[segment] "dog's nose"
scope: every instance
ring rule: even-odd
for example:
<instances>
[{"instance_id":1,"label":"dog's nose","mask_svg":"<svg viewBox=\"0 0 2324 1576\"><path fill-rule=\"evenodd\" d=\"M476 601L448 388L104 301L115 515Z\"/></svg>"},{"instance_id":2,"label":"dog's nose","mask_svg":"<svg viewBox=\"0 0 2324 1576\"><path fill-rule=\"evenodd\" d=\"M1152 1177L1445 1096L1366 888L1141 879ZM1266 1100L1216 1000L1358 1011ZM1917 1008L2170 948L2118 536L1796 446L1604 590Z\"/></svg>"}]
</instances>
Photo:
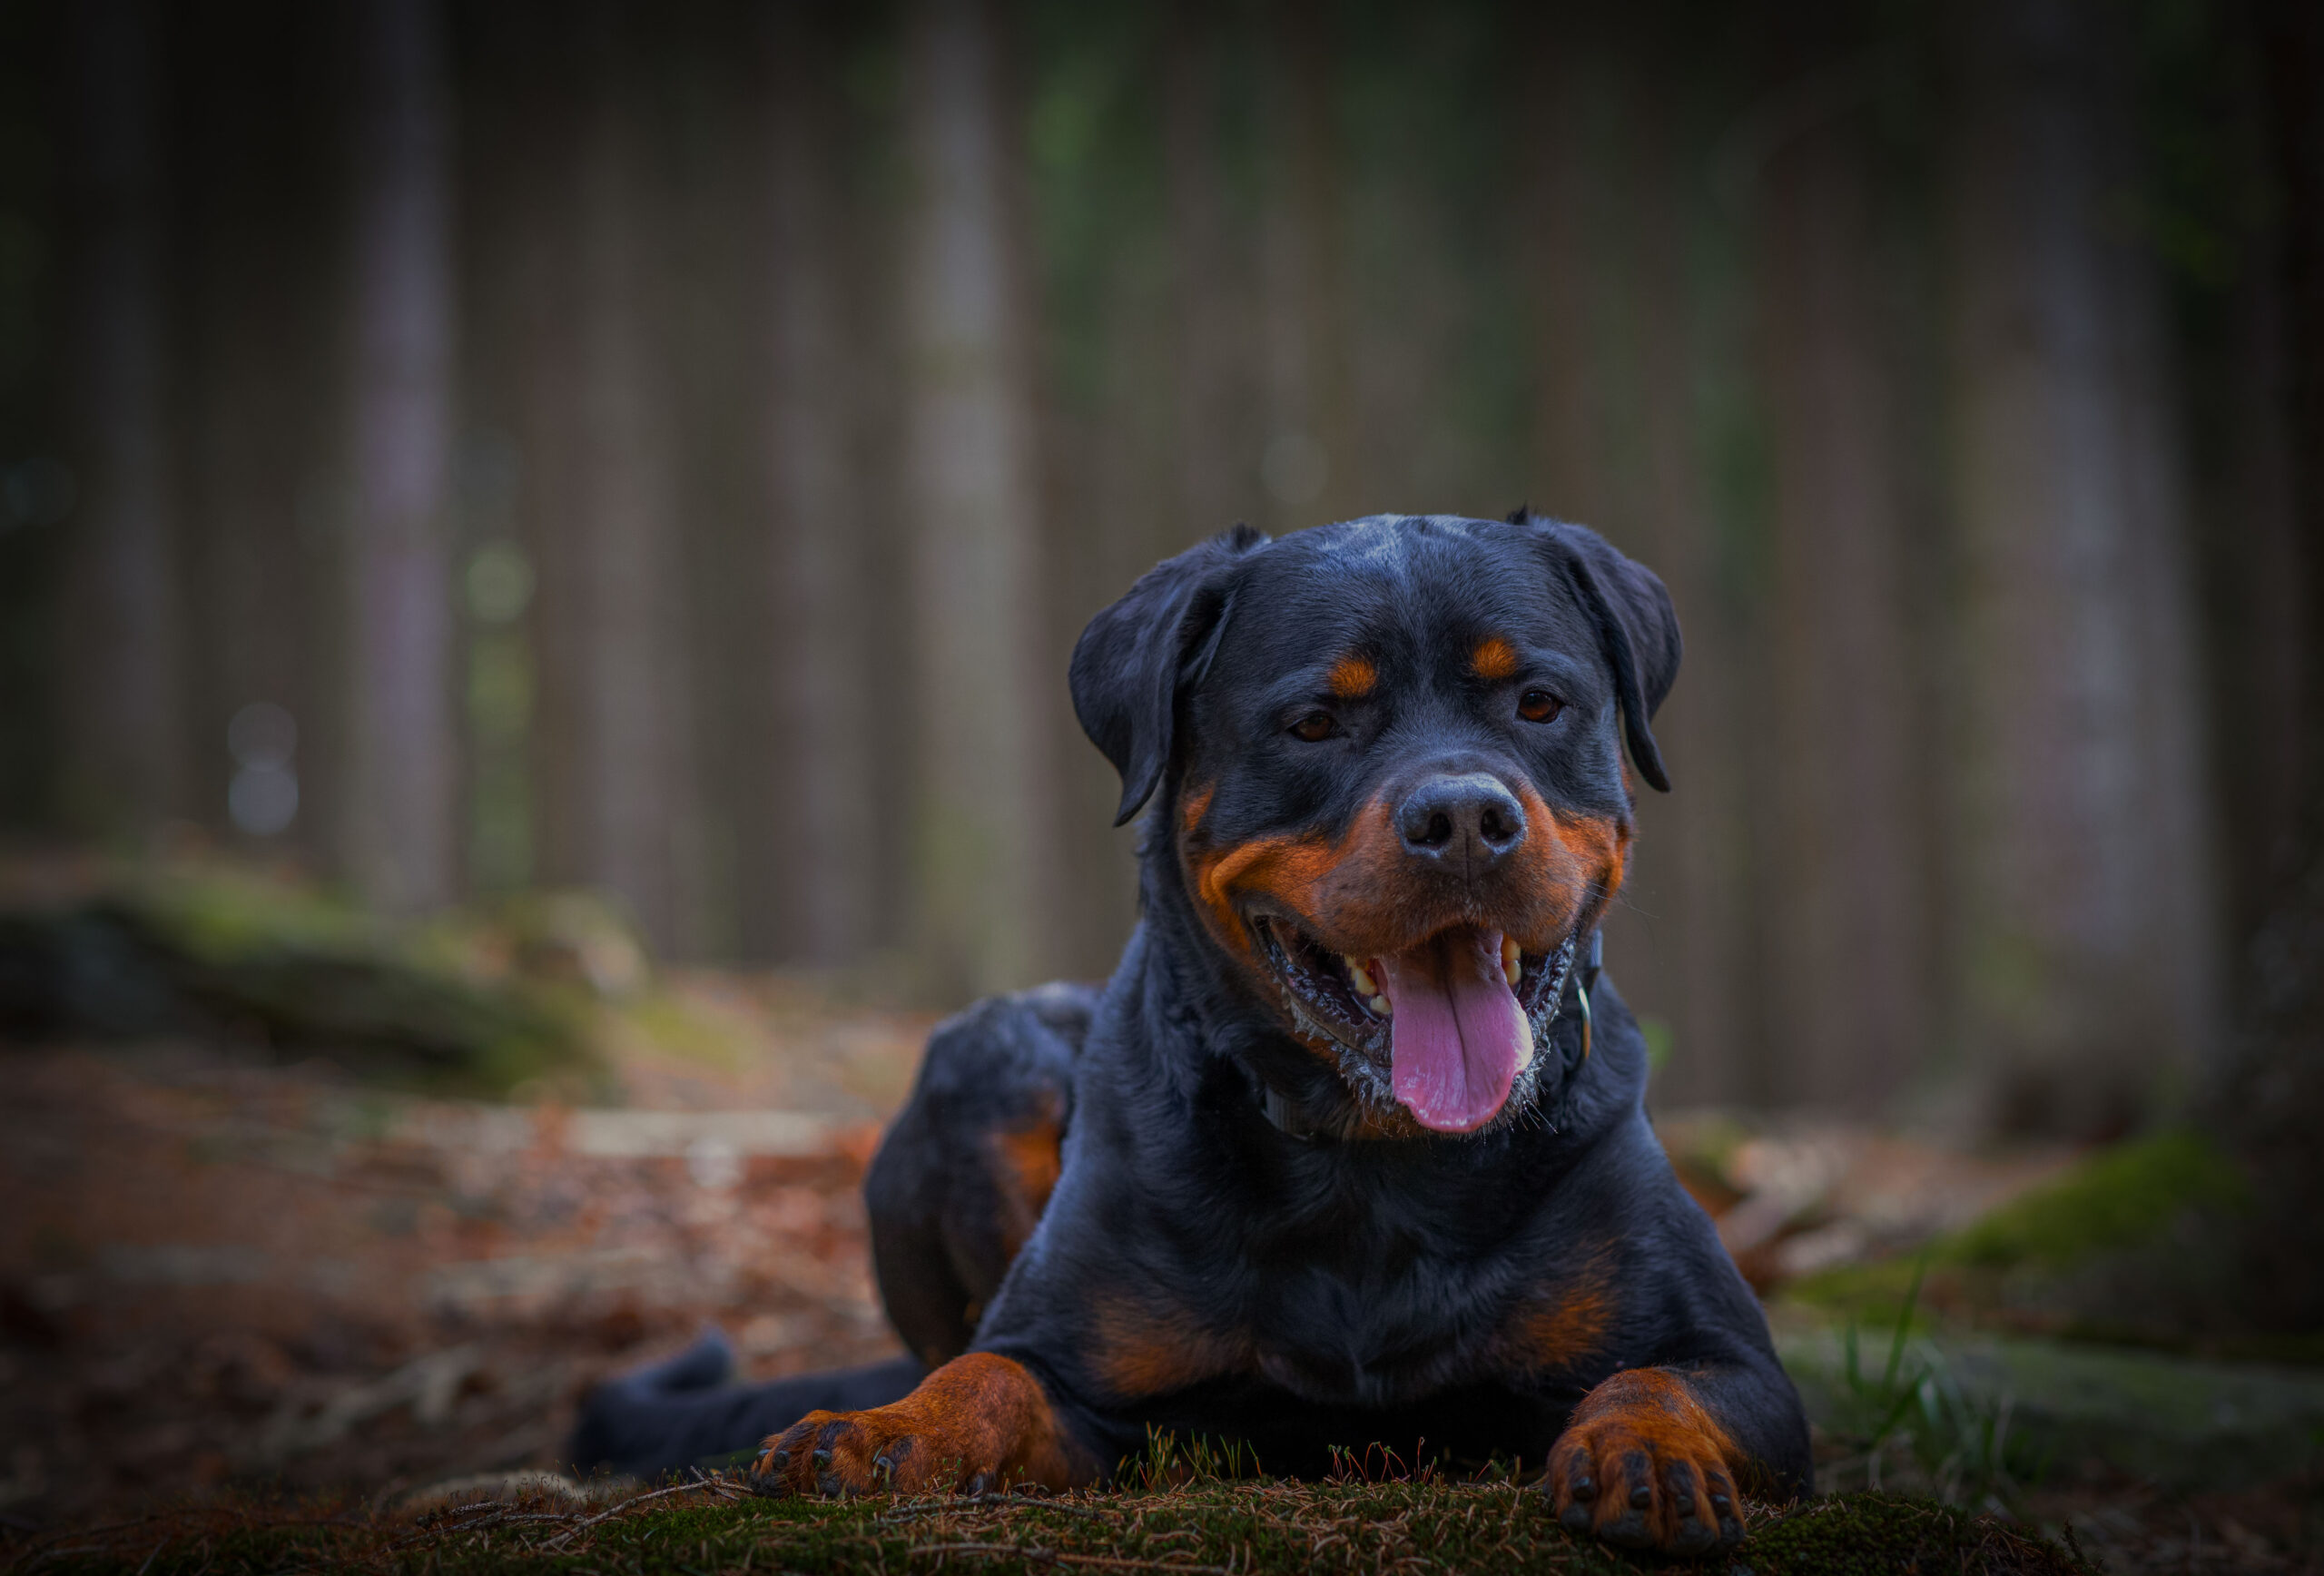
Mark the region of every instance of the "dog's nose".
<instances>
[{"instance_id":1,"label":"dog's nose","mask_svg":"<svg viewBox=\"0 0 2324 1576\"><path fill-rule=\"evenodd\" d=\"M1484 773L1436 776L1424 781L1406 798L1396 813L1396 825L1405 849L1413 854L1462 863L1474 870L1489 867L1522 843L1528 828L1522 805L1498 778Z\"/></svg>"}]
</instances>

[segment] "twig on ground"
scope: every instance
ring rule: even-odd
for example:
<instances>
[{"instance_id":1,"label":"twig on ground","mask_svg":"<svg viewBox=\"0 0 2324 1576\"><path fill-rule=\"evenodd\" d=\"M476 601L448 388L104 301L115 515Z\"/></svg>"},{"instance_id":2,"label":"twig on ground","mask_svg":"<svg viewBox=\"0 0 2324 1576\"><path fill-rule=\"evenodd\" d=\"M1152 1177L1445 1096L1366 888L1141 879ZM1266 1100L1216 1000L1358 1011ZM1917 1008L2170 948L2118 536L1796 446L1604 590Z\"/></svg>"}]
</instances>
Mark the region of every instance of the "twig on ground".
<instances>
[{"instance_id":1,"label":"twig on ground","mask_svg":"<svg viewBox=\"0 0 2324 1576\"><path fill-rule=\"evenodd\" d=\"M731 1486L722 1480L709 1479L697 1472L694 1481L675 1484L633 1497L575 1525L566 1532L544 1545L544 1549L556 1548L577 1534L640 1504L678 1493L702 1492L722 1493L730 1492Z\"/></svg>"}]
</instances>

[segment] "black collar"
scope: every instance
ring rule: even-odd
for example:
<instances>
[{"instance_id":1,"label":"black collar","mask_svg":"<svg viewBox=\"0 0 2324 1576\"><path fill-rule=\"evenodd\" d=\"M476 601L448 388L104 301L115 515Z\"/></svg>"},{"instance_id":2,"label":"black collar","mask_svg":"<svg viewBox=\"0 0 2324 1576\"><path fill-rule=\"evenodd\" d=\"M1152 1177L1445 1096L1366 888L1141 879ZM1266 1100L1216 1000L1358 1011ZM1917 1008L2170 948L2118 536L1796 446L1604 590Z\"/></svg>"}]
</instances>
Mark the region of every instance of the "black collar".
<instances>
[{"instance_id":1,"label":"black collar","mask_svg":"<svg viewBox=\"0 0 2324 1576\"><path fill-rule=\"evenodd\" d=\"M1602 968L1603 931L1592 930L1585 953L1574 973L1581 1030L1581 1049L1572 1066L1565 1069L1560 1086L1568 1085L1590 1055L1592 1038L1591 992L1596 989ZM1303 1109L1271 1083L1258 1079L1258 1105L1267 1122L1285 1136L1305 1143L1329 1142L1330 1134L1307 1119Z\"/></svg>"}]
</instances>

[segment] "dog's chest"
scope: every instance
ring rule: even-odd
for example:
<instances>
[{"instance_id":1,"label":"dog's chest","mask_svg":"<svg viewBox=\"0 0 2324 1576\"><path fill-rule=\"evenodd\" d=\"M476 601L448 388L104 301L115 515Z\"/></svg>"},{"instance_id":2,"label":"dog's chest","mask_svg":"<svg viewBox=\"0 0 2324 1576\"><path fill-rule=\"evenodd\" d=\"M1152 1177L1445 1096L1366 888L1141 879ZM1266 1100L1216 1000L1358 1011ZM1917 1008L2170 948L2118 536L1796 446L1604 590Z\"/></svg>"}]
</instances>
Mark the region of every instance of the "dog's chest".
<instances>
[{"instance_id":1,"label":"dog's chest","mask_svg":"<svg viewBox=\"0 0 2324 1576\"><path fill-rule=\"evenodd\" d=\"M1413 1398L1472 1374L1523 1275L1506 1242L1482 1242L1454 1226L1407 1209L1401 1217L1370 1218L1336 1214L1250 1236L1243 1266L1256 1364L1264 1376L1312 1401L1374 1406Z\"/></svg>"}]
</instances>

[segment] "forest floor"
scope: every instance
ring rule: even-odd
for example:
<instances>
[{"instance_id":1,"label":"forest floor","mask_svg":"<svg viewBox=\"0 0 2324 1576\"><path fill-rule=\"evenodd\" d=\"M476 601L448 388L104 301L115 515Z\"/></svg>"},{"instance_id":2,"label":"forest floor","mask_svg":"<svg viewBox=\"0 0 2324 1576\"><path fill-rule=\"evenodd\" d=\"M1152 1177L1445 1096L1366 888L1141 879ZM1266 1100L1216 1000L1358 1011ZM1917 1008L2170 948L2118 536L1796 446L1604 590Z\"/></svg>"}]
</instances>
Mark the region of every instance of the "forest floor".
<instances>
[{"instance_id":1,"label":"forest floor","mask_svg":"<svg viewBox=\"0 0 2324 1576\"><path fill-rule=\"evenodd\" d=\"M276 1534L351 1539L332 1558L397 1565L414 1548L442 1557L572 1531L583 1515L554 1483L474 1491L501 1505L442 1520L448 1482L554 1466L577 1397L596 1379L675 1349L711 1320L727 1329L749 1379L875 1360L896 1352L869 1273L859 1182L882 1119L906 1091L930 1019L833 1002L781 979L676 973L604 1019L599 1105L441 1098L207 1037L0 1043L0 1567L90 1545L67 1560L145 1557L159 1507L178 1506L176 1526L266 1563ZM2056 1175L2073 1157L2060 1150L1984 1157L1854 1128L1762 1131L1703 1117L1666 1118L1665 1136L1747 1270L1794 1325L1783 1286L1954 1228ZM1827 1425L1817 1444L1830 1482L1935 1492L1994 1516L1974 1537L2036 1560L2014 1532L2065 1535L2114 1571L2324 1571L2324 1482L2297 1460L2243 1482L2171 1483L2088 1460L1981 1475ZM803 1571L842 1561L792 1510L713 1493L626 1512L560 1547L563 1554L680 1525L716 1569L779 1543L777 1564ZM1393 1484L1208 1489L1233 1524L1305 1526L1280 1551L1306 1559ZM1068 1512L1020 1526L1001 1521L842 1519L865 1558L881 1539L1009 1540L1031 1528L1064 1565L1134 1567L1058 1539L1080 1523ZM1485 1482L1413 1511L1473 1526L1525 1502ZM1508 1558L1542 1569L1594 1568L1546 1523ZM1147 1569L1197 1569L1164 1540ZM1993 1553L1988 1569L2071 1569ZM1754 1568L1790 1567L1775 1539ZM1858 1492L1846 1513L1890 1514ZM1415 1547L1453 1536L1450 1521Z\"/></svg>"}]
</instances>

